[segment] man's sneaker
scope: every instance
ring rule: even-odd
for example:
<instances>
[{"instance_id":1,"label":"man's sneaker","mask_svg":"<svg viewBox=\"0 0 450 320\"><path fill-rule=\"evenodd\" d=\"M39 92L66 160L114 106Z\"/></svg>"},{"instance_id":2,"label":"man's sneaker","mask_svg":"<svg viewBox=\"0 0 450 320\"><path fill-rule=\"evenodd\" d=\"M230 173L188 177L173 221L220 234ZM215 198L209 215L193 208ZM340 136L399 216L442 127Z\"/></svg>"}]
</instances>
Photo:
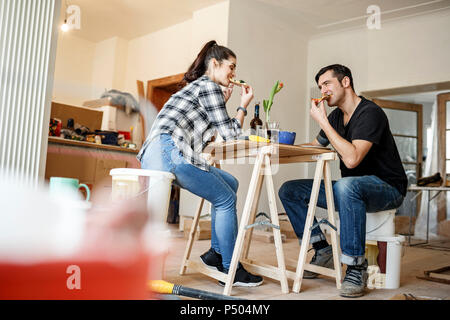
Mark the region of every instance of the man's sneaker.
<instances>
[{"instance_id":1,"label":"man's sneaker","mask_svg":"<svg viewBox=\"0 0 450 320\"><path fill-rule=\"evenodd\" d=\"M261 285L263 282L263 278L260 276L253 275L246 271L243 267L241 263L240 262L236 271L233 286L238 287L255 287ZM224 286L225 284L224 282L220 281L219 280L219 285ZM228 273L227 269L224 273Z\"/></svg>"},{"instance_id":2,"label":"man's sneaker","mask_svg":"<svg viewBox=\"0 0 450 320\"><path fill-rule=\"evenodd\" d=\"M367 271L368 265L367 258L362 265L347 266L346 274L341 287L340 291L340 295L343 297L354 298L363 296L364 294L368 276Z\"/></svg>"},{"instance_id":3,"label":"man's sneaker","mask_svg":"<svg viewBox=\"0 0 450 320\"><path fill-rule=\"evenodd\" d=\"M327 268L334 268L332 246L330 245L320 250L316 250L314 255L310 263L310 264L320 266ZM312 279L316 278L320 274L306 270L304 270L303 278L306 279Z\"/></svg>"},{"instance_id":4,"label":"man's sneaker","mask_svg":"<svg viewBox=\"0 0 450 320\"><path fill-rule=\"evenodd\" d=\"M208 268L223 272L222 259L222 258L221 254L217 253L213 248L210 248L209 250L200 256L200 257L202 261Z\"/></svg>"}]
</instances>

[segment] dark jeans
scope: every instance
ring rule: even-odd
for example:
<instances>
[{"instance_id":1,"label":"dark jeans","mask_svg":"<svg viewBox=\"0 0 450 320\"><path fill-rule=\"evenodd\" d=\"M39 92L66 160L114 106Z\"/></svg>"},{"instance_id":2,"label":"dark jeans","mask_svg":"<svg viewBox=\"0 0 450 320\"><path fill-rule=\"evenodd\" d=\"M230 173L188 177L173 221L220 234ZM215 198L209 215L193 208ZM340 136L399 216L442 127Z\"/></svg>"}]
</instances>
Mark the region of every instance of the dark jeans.
<instances>
[{"instance_id":1,"label":"dark jeans","mask_svg":"<svg viewBox=\"0 0 450 320\"><path fill-rule=\"evenodd\" d=\"M346 177L332 182L335 208L339 212L340 226L340 244L342 253L341 262L350 265L357 265L363 263L365 254L366 218L366 213L375 212L398 208L404 199L401 193L394 187L375 176L361 176L359 177ZM279 190L279 196L298 238L302 239L313 182L312 179L286 181ZM323 181L321 182L317 206L326 209L326 195ZM311 243L326 239L320 228L316 226L311 233ZM314 223L318 222L315 217Z\"/></svg>"}]
</instances>

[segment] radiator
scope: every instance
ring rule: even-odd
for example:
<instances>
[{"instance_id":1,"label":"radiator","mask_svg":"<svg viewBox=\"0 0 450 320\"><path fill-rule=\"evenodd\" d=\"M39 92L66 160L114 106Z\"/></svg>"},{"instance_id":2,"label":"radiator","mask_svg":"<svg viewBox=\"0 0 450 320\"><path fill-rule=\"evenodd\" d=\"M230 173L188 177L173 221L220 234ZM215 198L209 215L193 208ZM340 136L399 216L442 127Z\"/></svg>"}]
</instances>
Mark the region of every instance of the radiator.
<instances>
[{"instance_id":1,"label":"radiator","mask_svg":"<svg viewBox=\"0 0 450 320\"><path fill-rule=\"evenodd\" d=\"M44 176L49 122L53 83L54 63L56 54L57 26L61 4L61 0L0 0L0 169L2 173L35 186Z\"/></svg>"}]
</instances>

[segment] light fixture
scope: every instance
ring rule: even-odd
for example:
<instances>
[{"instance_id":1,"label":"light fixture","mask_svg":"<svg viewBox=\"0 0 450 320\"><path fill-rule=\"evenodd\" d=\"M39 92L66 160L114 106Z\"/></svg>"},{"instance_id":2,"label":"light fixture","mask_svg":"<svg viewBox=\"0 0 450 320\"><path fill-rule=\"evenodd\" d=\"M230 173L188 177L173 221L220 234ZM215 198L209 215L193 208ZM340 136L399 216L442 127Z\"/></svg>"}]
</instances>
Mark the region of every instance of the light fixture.
<instances>
[{"instance_id":1,"label":"light fixture","mask_svg":"<svg viewBox=\"0 0 450 320\"><path fill-rule=\"evenodd\" d=\"M63 25L62 23L61 30L64 32L70 31L68 30L70 29L68 23L67 25L67 20L66 18Z\"/></svg>"},{"instance_id":2,"label":"light fixture","mask_svg":"<svg viewBox=\"0 0 450 320\"><path fill-rule=\"evenodd\" d=\"M70 28L68 24L67 23L67 11L68 7L67 4L67 0L65 2L65 7L64 16L65 14L64 24L61 25L61 30L64 32L66 32L70 30Z\"/></svg>"}]
</instances>

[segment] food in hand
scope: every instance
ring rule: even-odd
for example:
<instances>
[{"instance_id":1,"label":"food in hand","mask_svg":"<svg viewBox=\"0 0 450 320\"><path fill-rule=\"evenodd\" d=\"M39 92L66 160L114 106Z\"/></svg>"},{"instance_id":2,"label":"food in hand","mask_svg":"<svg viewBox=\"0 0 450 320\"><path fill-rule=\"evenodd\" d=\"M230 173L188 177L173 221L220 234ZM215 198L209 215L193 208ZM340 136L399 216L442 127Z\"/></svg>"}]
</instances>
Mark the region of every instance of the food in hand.
<instances>
[{"instance_id":1,"label":"food in hand","mask_svg":"<svg viewBox=\"0 0 450 320\"><path fill-rule=\"evenodd\" d=\"M328 100L332 95L325 95L320 98L313 98L312 100L316 102L318 104L324 100Z\"/></svg>"},{"instance_id":2,"label":"food in hand","mask_svg":"<svg viewBox=\"0 0 450 320\"><path fill-rule=\"evenodd\" d=\"M228 79L231 80L229 81L236 85L244 86L248 86L248 85L245 81L241 80L236 80L232 78Z\"/></svg>"}]
</instances>

